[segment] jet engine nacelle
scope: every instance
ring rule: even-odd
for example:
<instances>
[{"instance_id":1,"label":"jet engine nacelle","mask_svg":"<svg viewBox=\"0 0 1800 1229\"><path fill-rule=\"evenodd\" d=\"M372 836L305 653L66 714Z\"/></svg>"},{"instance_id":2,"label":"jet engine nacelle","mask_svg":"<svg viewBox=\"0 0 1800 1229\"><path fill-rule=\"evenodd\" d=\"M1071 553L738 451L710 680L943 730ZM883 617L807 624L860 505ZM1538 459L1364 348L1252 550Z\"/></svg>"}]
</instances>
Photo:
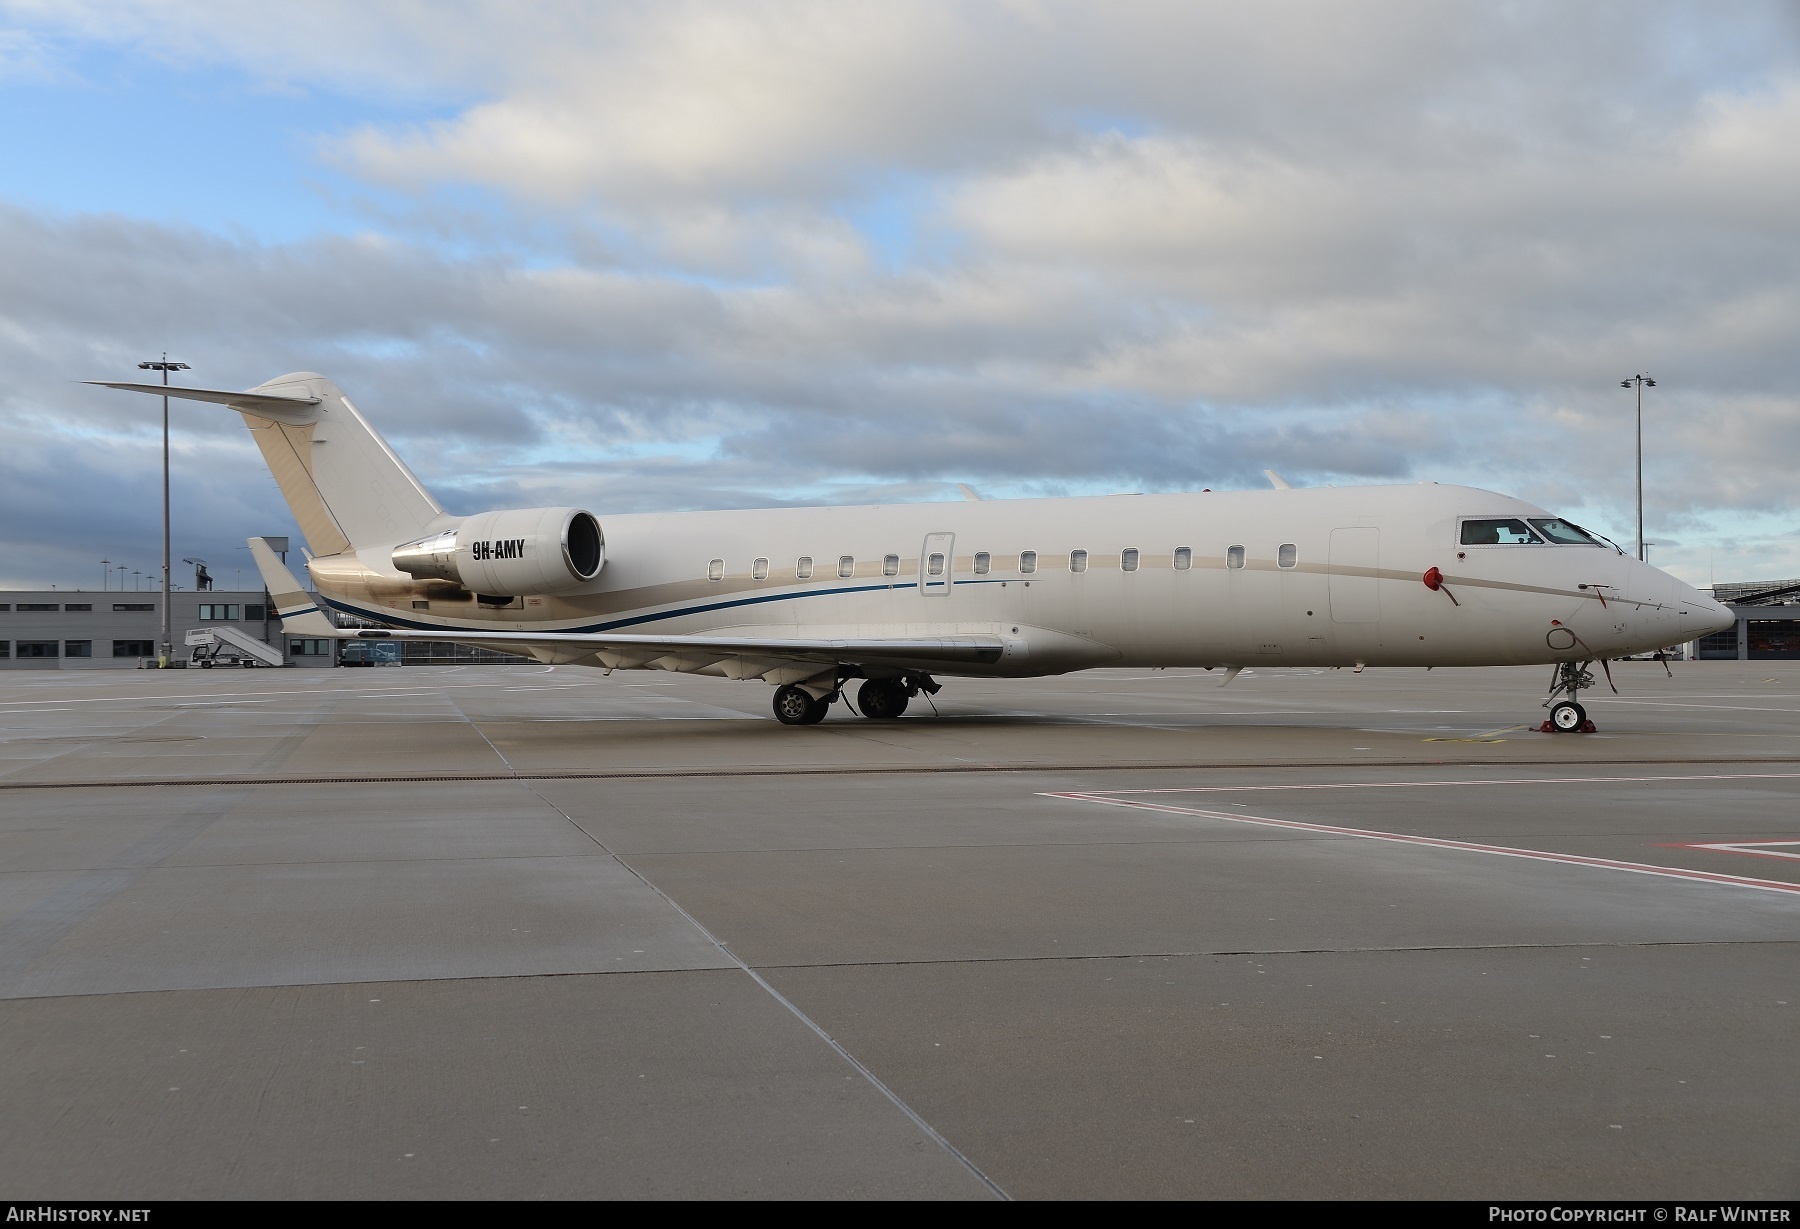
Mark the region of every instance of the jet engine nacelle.
<instances>
[{"instance_id":1,"label":"jet engine nacelle","mask_svg":"<svg viewBox=\"0 0 1800 1229\"><path fill-rule=\"evenodd\" d=\"M448 581L476 593L509 597L561 593L578 587L596 577L604 562L604 537L595 516L586 511L569 507L488 512L468 517L456 528L398 546L392 553L393 566L417 578Z\"/></svg>"}]
</instances>

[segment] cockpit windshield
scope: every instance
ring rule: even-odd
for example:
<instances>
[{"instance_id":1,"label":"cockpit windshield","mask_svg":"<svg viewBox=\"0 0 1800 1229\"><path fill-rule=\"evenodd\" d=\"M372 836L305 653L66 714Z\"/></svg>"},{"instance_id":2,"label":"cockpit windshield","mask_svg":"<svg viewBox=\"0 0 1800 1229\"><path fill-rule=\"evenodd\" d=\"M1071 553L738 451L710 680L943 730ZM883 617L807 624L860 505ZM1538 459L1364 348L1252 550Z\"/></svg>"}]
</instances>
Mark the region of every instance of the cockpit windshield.
<instances>
[{"instance_id":1,"label":"cockpit windshield","mask_svg":"<svg viewBox=\"0 0 1800 1229\"><path fill-rule=\"evenodd\" d=\"M1600 546L1604 544L1592 534L1571 522L1558 518L1531 518L1530 522L1546 539L1555 544Z\"/></svg>"},{"instance_id":2,"label":"cockpit windshield","mask_svg":"<svg viewBox=\"0 0 1800 1229\"><path fill-rule=\"evenodd\" d=\"M1460 540L1463 545L1535 545L1543 543L1520 518L1472 519L1462 521Z\"/></svg>"}]
</instances>

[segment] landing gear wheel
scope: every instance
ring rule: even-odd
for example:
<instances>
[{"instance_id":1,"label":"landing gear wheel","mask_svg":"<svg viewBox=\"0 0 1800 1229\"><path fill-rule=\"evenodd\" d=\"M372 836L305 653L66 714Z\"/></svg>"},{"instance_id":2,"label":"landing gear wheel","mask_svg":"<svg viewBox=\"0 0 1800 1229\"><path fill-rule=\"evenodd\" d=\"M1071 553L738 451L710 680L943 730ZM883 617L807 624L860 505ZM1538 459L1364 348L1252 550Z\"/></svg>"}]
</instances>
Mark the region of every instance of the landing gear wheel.
<instances>
[{"instance_id":1,"label":"landing gear wheel","mask_svg":"<svg viewBox=\"0 0 1800 1229\"><path fill-rule=\"evenodd\" d=\"M1565 733L1582 732L1593 729L1588 722L1584 708L1578 703L1566 700L1557 703L1550 709L1549 724L1554 732Z\"/></svg>"},{"instance_id":2,"label":"landing gear wheel","mask_svg":"<svg viewBox=\"0 0 1800 1229\"><path fill-rule=\"evenodd\" d=\"M872 679L863 683L857 694L857 707L864 716L873 719L892 719L900 717L906 710L909 698L906 687L898 679Z\"/></svg>"},{"instance_id":3,"label":"landing gear wheel","mask_svg":"<svg viewBox=\"0 0 1800 1229\"><path fill-rule=\"evenodd\" d=\"M806 725L815 724L823 720L830 706L830 697L816 699L801 687L789 684L776 689L773 700L773 710L776 717L781 723L791 725Z\"/></svg>"}]
</instances>

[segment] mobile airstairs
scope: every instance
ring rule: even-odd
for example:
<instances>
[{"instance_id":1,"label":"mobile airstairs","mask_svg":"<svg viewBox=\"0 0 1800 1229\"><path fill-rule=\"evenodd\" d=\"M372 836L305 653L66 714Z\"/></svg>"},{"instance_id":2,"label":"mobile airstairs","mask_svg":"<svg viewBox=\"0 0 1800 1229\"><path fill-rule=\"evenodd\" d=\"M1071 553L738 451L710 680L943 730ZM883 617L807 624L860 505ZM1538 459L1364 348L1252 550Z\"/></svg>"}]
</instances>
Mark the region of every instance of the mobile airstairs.
<instances>
[{"instance_id":1,"label":"mobile airstairs","mask_svg":"<svg viewBox=\"0 0 1800 1229\"><path fill-rule=\"evenodd\" d=\"M215 626L191 630L186 634L185 644L193 649L192 662L205 669L217 665L238 665L248 669L257 666L282 667L286 661L280 649L231 626Z\"/></svg>"}]
</instances>

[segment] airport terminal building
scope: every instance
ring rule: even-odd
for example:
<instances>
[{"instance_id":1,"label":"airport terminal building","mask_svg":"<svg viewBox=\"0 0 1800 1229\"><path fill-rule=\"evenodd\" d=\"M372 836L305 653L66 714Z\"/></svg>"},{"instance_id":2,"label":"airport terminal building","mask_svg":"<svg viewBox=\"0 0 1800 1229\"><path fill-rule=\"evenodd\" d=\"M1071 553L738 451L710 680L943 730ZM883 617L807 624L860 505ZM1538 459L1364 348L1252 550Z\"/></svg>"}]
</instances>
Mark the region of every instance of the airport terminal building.
<instances>
[{"instance_id":1,"label":"airport terminal building","mask_svg":"<svg viewBox=\"0 0 1800 1229\"><path fill-rule=\"evenodd\" d=\"M161 628L161 593L157 591L45 591L0 591L0 669L133 669L156 660ZM194 651L185 644L188 631L221 626L232 627L278 650L287 666L330 666L336 663L333 641L284 636L262 590L250 591L178 591L171 594L172 660L187 663Z\"/></svg>"}]
</instances>

